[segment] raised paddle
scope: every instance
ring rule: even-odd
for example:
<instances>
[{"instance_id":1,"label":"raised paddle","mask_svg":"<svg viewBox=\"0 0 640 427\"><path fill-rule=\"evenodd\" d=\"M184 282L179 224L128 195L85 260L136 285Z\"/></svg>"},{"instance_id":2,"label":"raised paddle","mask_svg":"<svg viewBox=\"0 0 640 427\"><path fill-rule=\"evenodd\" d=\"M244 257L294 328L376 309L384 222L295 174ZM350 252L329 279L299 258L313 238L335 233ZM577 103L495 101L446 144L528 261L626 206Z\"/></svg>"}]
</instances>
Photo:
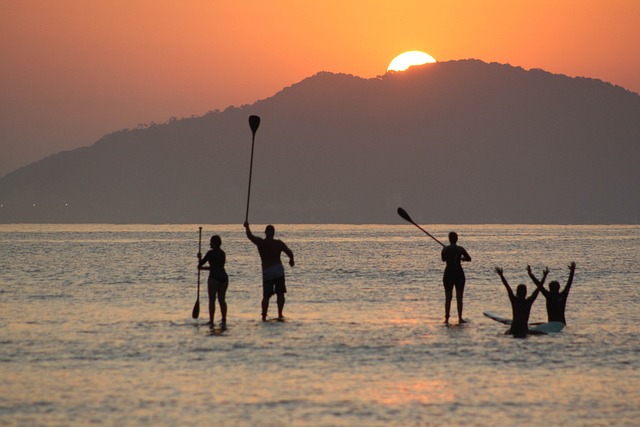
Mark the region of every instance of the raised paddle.
<instances>
[{"instance_id":1,"label":"raised paddle","mask_svg":"<svg viewBox=\"0 0 640 427\"><path fill-rule=\"evenodd\" d=\"M403 208L399 207L397 210L398 215L407 221L411 223L417 227L434 240L442 246L444 247L445 245L416 223L413 221L409 215Z\"/></svg>"},{"instance_id":2,"label":"raised paddle","mask_svg":"<svg viewBox=\"0 0 640 427\"><path fill-rule=\"evenodd\" d=\"M260 124L260 117L256 115L250 115L249 118L249 123L252 133L252 143L251 154L250 167L248 188L247 199L245 222L246 224L248 221L249 208L250 200L251 183L252 173L253 157L254 149L254 144L256 131L257 131Z\"/></svg>"},{"instance_id":3,"label":"raised paddle","mask_svg":"<svg viewBox=\"0 0 640 427\"><path fill-rule=\"evenodd\" d=\"M192 312L192 317L196 320L199 316L200 307L199 300L200 278L200 269L198 264L197 288L197 299ZM199 258L200 260L201 252L201 243L202 231L202 227L199 227L199 251L198 249Z\"/></svg>"}]
</instances>

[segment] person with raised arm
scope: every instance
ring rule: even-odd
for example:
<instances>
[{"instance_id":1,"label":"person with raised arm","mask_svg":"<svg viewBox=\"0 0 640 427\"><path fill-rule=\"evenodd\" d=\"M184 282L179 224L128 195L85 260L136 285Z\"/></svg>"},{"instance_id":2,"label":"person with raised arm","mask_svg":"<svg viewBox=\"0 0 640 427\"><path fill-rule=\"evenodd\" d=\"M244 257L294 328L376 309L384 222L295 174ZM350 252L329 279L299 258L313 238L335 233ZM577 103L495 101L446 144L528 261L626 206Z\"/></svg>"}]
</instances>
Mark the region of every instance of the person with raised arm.
<instances>
[{"instance_id":1,"label":"person with raised arm","mask_svg":"<svg viewBox=\"0 0 640 427\"><path fill-rule=\"evenodd\" d=\"M511 334L515 337L521 338L532 332L528 329L528 324L531 308L540 291L537 289L528 297L526 297L527 289L524 284L517 285L515 295L505 277L502 267L495 267L495 271L499 276L508 293L512 308L512 320L510 328L505 334ZM543 276L541 283L543 284L546 279L548 273L548 269L544 269Z\"/></svg>"},{"instance_id":2,"label":"person with raised arm","mask_svg":"<svg viewBox=\"0 0 640 427\"><path fill-rule=\"evenodd\" d=\"M293 252L289 249L285 243L278 239L274 239L275 229L273 225L266 226L265 231L265 238L258 237L252 234L248 221L244 225L248 239L256 245L261 259L263 282L262 320L266 321L270 298L273 294L277 294L278 320L284 321L283 310L285 303L285 293L287 292L285 282L285 272L284 267L281 261L281 253L285 253L289 258L289 264L292 268L295 265Z\"/></svg>"},{"instance_id":3,"label":"person with raised arm","mask_svg":"<svg viewBox=\"0 0 640 427\"><path fill-rule=\"evenodd\" d=\"M543 285L544 277L542 281L539 281L532 272L530 266L527 266L527 271L531 279L546 299L546 306L548 318L548 322L560 322L566 325L565 311L568 295L573 281L576 265L573 261L568 267L570 272L564 289L560 292L560 285L558 281L551 281L549 284L549 290L546 290ZM548 268L544 270L548 273Z\"/></svg>"}]
</instances>

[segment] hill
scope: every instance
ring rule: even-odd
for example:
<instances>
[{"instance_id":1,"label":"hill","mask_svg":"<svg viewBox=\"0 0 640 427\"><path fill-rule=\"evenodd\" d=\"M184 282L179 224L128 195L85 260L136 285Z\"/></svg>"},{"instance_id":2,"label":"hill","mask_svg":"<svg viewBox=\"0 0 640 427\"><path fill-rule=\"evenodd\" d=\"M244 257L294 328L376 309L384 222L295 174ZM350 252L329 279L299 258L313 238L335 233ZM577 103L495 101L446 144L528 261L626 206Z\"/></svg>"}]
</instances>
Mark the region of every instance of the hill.
<instances>
[{"instance_id":1,"label":"hill","mask_svg":"<svg viewBox=\"0 0 640 427\"><path fill-rule=\"evenodd\" d=\"M139 129L123 130L107 135L91 146L53 155L0 178L0 222L215 223L243 223L251 146L251 133L246 119L257 113L263 121L256 135L250 220L259 223L400 223L394 209L402 205L422 220L433 223L640 223L640 95L598 80L565 76L475 60L465 60L430 64L370 79L321 72L254 104Z\"/></svg>"}]
</instances>

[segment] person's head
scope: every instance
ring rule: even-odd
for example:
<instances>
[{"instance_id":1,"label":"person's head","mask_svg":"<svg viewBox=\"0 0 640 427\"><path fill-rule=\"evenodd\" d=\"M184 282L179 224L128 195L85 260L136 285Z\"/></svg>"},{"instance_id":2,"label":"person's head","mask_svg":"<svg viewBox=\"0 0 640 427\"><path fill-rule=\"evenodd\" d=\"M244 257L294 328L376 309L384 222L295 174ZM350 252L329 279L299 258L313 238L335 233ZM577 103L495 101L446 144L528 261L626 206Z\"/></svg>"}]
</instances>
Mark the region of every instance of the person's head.
<instances>
[{"instance_id":1,"label":"person's head","mask_svg":"<svg viewBox=\"0 0 640 427\"><path fill-rule=\"evenodd\" d=\"M265 234L267 238L273 238L275 233L275 229L273 225L267 225L265 229Z\"/></svg>"},{"instance_id":2,"label":"person's head","mask_svg":"<svg viewBox=\"0 0 640 427\"><path fill-rule=\"evenodd\" d=\"M219 235L215 235L211 237L210 241L210 245L212 248L221 246L221 239Z\"/></svg>"},{"instance_id":3,"label":"person's head","mask_svg":"<svg viewBox=\"0 0 640 427\"><path fill-rule=\"evenodd\" d=\"M517 286L516 291L516 296L519 298L524 298L526 297L527 291L526 285L522 284L521 284Z\"/></svg>"},{"instance_id":4,"label":"person's head","mask_svg":"<svg viewBox=\"0 0 640 427\"><path fill-rule=\"evenodd\" d=\"M453 232L450 232L448 237L451 244L456 244L458 240L458 236L457 233L452 231Z\"/></svg>"},{"instance_id":5,"label":"person's head","mask_svg":"<svg viewBox=\"0 0 640 427\"><path fill-rule=\"evenodd\" d=\"M550 292L555 293L559 293L560 287L560 285L558 281L551 281L549 285Z\"/></svg>"}]
</instances>

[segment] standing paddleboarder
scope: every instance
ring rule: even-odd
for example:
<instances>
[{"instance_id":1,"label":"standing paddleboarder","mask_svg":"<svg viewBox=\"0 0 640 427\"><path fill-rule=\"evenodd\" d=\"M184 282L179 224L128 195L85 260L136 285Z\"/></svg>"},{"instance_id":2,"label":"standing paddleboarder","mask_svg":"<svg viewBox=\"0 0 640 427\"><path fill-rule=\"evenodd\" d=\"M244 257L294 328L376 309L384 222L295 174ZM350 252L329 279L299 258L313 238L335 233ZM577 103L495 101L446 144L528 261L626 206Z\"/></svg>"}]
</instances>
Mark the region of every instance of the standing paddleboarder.
<instances>
[{"instance_id":1,"label":"standing paddleboarder","mask_svg":"<svg viewBox=\"0 0 640 427\"><path fill-rule=\"evenodd\" d=\"M458 318L460 324L467 322L462 318L463 306L463 296L466 279L461 263L463 261L467 262L471 261L471 257L463 247L457 245L458 235L454 232L449 232L449 244L443 248L441 254L442 261L447 263L445 269L443 276L443 282L445 290L445 323L449 324L450 310L454 288L455 286L456 295Z\"/></svg>"},{"instance_id":2,"label":"standing paddleboarder","mask_svg":"<svg viewBox=\"0 0 640 427\"><path fill-rule=\"evenodd\" d=\"M209 310L210 317L209 326L214 328L215 301L218 300L222 317L221 322L223 328L226 324L227 306L225 298L228 285L228 276L225 269L226 256L225 252L221 249L221 238L217 235L213 235L210 240L210 246L211 248L203 258L201 253L198 253L198 270L209 270L208 284ZM203 267L208 261L209 267Z\"/></svg>"},{"instance_id":3,"label":"standing paddleboarder","mask_svg":"<svg viewBox=\"0 0 640 427\"><path fill-rule=\"evenodd\" d=\"M280 256L283 251L289 258L289 264L292 268L295 265L293 252L289 249L285 243L278 239L274 239L275 229L273 225L268 225L265 229L265 238L256 237L252 233L248 222L244 222L247 238L257 246L261 260L263 283L262 316L262 320L266 321L270 297L274 294L277 294L278 320L284 320L283 311L285 300L286 287L285 282L285 271Z\"/></svg>"}]
</instances>

